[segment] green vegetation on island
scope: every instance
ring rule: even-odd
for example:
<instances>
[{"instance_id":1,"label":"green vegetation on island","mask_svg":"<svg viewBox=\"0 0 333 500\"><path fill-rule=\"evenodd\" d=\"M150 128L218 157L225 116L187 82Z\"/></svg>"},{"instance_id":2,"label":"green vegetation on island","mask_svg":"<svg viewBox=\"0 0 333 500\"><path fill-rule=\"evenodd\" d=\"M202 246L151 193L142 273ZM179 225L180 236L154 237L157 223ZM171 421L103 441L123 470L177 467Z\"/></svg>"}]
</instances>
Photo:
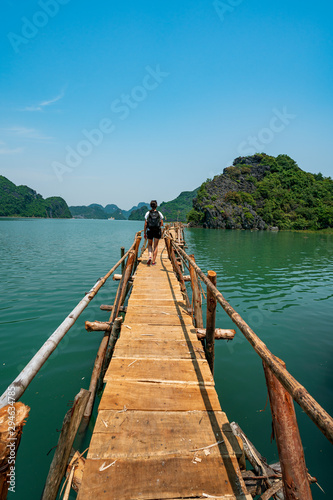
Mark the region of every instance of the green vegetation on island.
<instances>
[{"instance_id":1,"label":"green vegetation on island","mask_svg":"<svg viewBox=\"0 0 333 500\"><path fill-rule=\"evenodd\" d=\"M32 189L24 185L17 186L13 183L3 176L0 176L0 216L5 217L29 217L52 218L71 218L71 214L66 202L60 197L50 197L45 200L42 196Z\"/></svg>"},{"instance_id":2,"label":"green vegetation on island","mask_svg":"<svg viewBox=\"0 0 333 500\"><path fill-rule=\"evenodd\" d=\"M150 208L150 207L144 205L139 208L132 211L129 216L128 219L129 220L144 221L145 219L145 215Z\"/></svg>"},{"instance_id":3,"label":"green vegetation on island","mask_svg":"<svg viewBox=\"0 0 333 500\"><path fill-rule=\"evenodd\" d=\"M191 211L192 205L193 200L197 195L198 188L192 191L187 191L181 192L179 196L173 200L168 202L162 202L158 208L161 212L167 221L174 221L186 222L187 218L187 214Z\"/></svg>"},{"instance_id":4,"label":"green vegetation on island","mask_svg":"<svg viewBox=\"0 0 333 500\"><path fill-rule=\"evenodd\" d=\"M280 155L275 157L264 154L257 154L252 156L235 158L232 166L225 168L223 174L215 176L213 180L209 179L201 185L187 218L191 224L211 228L244 229L266 229L272 227L287 230L320 230L333 227L333 180L329 177L323 177L322 173L312 174L301 170L293 159L286 155Z\"/></svg>"}]
</instances>

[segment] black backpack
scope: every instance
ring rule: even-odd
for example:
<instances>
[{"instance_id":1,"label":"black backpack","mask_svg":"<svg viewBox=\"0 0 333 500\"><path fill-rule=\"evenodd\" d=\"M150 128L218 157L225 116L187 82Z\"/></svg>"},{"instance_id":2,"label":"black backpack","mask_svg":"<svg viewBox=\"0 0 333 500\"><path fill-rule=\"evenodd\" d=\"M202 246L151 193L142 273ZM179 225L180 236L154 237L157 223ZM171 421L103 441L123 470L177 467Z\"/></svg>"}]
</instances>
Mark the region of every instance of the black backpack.
<instances>
[{"instance_id":1,"label":"black backpack","mask_svg":"<svg viewBox=\"0 0 333 500\"><path fill-rule=\"evenodd\" d=\"M149 214L147 220L147 226L149 229L156 228L160 228L160 223L161 219L160 215L158 211L149 211Z\"/></svg>"}]
</instances>

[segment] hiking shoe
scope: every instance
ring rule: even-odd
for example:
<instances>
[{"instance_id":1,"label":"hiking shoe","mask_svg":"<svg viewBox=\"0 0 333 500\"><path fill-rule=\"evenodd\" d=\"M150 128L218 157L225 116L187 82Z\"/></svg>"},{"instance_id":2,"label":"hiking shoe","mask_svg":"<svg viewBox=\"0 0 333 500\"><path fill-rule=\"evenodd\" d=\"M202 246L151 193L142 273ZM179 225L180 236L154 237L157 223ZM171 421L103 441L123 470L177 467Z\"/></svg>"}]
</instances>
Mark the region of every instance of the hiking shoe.
<instances>
[{"instance_id":1,"label":"hiking shoe","mask_svg":"<svg viewBox=\"0 0 333 500\"><path fill-rule=\"evenodd\" d=\"M153 266L156 265L156 262L153 262L152 264Z\"/></svg>"},{"instance_id":2,"label":"hiking shoe","mask_svg":"<svg viewBox=\"0 0 333 500\"><path fill-rule=\"evenodd\" d=\"M151 257L149 257L147 262L147 266L150 266L151 265L151 261L152 261Z\"/></svg>"}]
</instances>

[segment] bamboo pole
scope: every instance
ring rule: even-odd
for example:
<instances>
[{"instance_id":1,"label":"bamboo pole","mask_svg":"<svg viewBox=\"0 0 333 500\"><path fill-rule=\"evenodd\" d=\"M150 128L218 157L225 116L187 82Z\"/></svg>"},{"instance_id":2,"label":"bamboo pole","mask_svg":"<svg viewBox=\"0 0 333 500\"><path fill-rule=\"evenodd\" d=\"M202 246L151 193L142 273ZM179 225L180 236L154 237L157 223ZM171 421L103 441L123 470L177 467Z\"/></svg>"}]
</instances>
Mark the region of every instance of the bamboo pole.
<instances>
[{"instance_id":1,"label":"bamboo pole","mask_svg":"<svg viewBox=\"0 0 333 500\"><path fill-rule=\"evenodd\" d=\"M308 478L303 449L298 427L293 401L290 395L276 378L264 362L263 364L270 402L274 432L276 440L281 467L283 480L283 487L285 496L285 500L312 500L312 496ZM277 358L276 359L285 369L285 363L281 360Z\"/></svg>"},{"instance_id":2,"label":"bamboo pole","mask_svg":"<svg viewBox=\"0 0 333 500\"><path fill-rule=\"evenodd\" d=\"M58 443L50 468L41 500L56 500L59 488L63 477L64 477L72 446L78 429L86 406L90 396L89 391L81 389L74 399L73 407L66 413Z\"/></svg>"},{"instance_id":3,"label":"bamboo pole","mask_svg":"<svg viewBox=\"0 0 333 500\"><path fill-rule=\"evenodd\" d=\"M14 387L15 391L14 401L19 400L33 379L65 335L74 324L80 315L104 284L135 246L135 241L130 249L104 277L99 279L89 292L77 305L54 332L20 373L9 387ZM0 409L8 403L8 388L2 395L0 399Z\"/></svg>"},{"instance_id":4,"label":"bamboo pole","mask_svg":"<svg viewBox=\"0 0 333 500\"><path fill-rule=\"evenodd\" d=\"M194 313L195 327L201 329L204 327L202 313L202 301L201 294L198 281L198 278L194 268L190 265L189 267L191 283L192 291L192 297L193 309ZM193 254L190 256L193 261L196 261Z\"/></svg>"},{"instance_id":5,"label":"bamboo pole","mask_svg":"<svg viewBox=\"0 0 333 500\"><path fill-rule=\"evenodd\" d=\"M0 410L0 500L6 500L8 491L15 492L15 463L18 449L22 434L23 429L29 414L30 408L22 403L20 402L14 404L14 400Z\"/></svg>"},{"instance_id":6,"label":"bamboo pole","mask_svg":"<svg viewBox=\"0 0 333 500\"><path fill-rule=\"evenodd\" d=\"M207 305L206 328L206 344L205 349L206 353L206 357L212 373L214 375L215 344L215 330L216 308L216 299L214 295L211 290L207 286ZM208 271L208 278L215 287L217 279L216 276L216 272L212 271Z\"/></svg>"},{"instance_id":7,"label":"bamboo pole","mask_svg":"<svg viewBox=\"0 0 333 500\"><path fill-rule=\"evenodd\" d=\"M90 397L84 412L84 419L89 421L92 413L96 394L98 381L108 344L108 336L109 335L105 334L101 342L95 361L90 383L89 387Z\"/></svg>"},{"instance_id":8,"label":"bamboo pole","mask_svg":"<svg viewBox=\"0 0 333 500\"><path fill-rule=\"evenodd\" d=\"M213 293L216 299L231 319L238 327L257 353L293 398L301 407L318 427L333 445L333 419L296 379L279 363L275 359L273 355L264 343L226 300L221 293L210 281L190 257L179 247L178 252L183 255L194 268L201 279Z\"/></svg>"}]
</instances>

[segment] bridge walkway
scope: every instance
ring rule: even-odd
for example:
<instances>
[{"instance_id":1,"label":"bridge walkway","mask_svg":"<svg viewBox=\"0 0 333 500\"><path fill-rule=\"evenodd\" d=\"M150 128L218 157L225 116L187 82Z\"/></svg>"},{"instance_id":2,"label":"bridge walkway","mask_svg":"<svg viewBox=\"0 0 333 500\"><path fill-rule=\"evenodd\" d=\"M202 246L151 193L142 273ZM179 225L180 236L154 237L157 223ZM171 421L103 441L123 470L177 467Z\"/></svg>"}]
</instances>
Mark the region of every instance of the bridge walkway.
<instances>
[{"instance_id":1,"label":"bridge walkway","mask_svg":"<svg viewBox=\"0 0 333 500\"><path fill-rule=\"evenodd\" d=\"M241 453L238 443L231 430L226 414L222 411L202 345L198 340L190 318L185 309L185 303L162 240L159 246L157 265L148 267L146 263L147 251L137 269L124 323L108 370L105 377L106 386L99 406L98 415L90 445L78 498L82 500L179 499L207 498L227 500L250 500L252 495L248 495L237 463Z\"/></svg>"}]
</instances>

